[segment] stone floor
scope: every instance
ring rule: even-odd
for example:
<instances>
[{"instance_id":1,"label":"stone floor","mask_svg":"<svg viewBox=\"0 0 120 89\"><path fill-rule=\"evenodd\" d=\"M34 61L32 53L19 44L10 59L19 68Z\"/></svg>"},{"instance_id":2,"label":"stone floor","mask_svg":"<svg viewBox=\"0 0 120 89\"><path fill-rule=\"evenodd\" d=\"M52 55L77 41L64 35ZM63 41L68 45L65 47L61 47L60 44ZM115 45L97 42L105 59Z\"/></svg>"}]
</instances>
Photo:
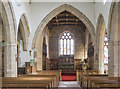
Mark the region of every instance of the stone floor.
<instances>
[{"instance_id":1,"label":"stone floor","mask_svg":"<svg viewBox=\"0 0 120 89\"><path fill-rule=\"evenodd\" d=\"M59 85L58 89L82 89L78 83L77 81L61 81L60 83L59 81Z\"/></svg>"}]
</instances>

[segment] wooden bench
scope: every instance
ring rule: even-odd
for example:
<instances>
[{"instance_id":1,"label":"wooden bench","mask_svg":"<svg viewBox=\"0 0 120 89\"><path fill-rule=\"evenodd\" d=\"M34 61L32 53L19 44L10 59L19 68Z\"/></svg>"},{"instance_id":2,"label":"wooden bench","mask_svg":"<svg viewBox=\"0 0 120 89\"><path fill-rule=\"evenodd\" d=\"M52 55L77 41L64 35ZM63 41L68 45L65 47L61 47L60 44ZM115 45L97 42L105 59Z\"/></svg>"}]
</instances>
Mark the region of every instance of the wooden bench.
<instances>
[{"instance_id":1,"label":"wooden bench","mask_svg":"<svg viewBox=\"0 0 120 89\"><path fill-rule=\"evenodd\" d=\"M106 76L88 76L86 77L87 81L85 83L87 84L82 86L85 87L89 88L88 89L92 87L95 88L93 87L97 88L95 86L96 84L100 84L102 88L102 85L105 85L107 89L106 83L107 84L110 84L108 85L113 84L115 85L115 86L119 84L117 83L120 83L120 82L115 79L112 79ZM111 87L114 85L110 85L112 86L108 86ZM117 86L117 88L118 88L118 87Z\"/></svg>"},{"instance_id":2,"label":"wooden bench","mask_svg":"<svg viewBox=\"0 0 120 89\"><path fill-rule=\"evenodd\" d=\"M80 86L82 86L82 84L83 78L82 80L83 76L84 75L91 75L89 74L93 75L94 74L95 75L96 74L97 76L98 72L97 70L88 70L84 71L82 70L78 70L78 74L77 72L78 75L76 75L80 78L76 79L79 81Z\"/></svg>"},{"instance_id":3,"label":"wooden bench","mask_svg":"<svg viewBox=\"0 0 120 89\"><path fill-rule=\"evenodd\" d=\"M30 74L31 75L22 75L18 77L32 77L45 78L49 78L53 79L53 87L58 87L59 81L59 76L55 75L37 75L39 74L34 75Z\"/></svg>"},{"instance_id":4,"label":"wooden bench","mask_svg":"<svg viewBox=\"0 0 120 89\"><path fill-rule=\"evenodd\" d=\"M48 84L16 84L12 83L14 84L4 84L2 85L2 89L37 89L35 88L40 89L50 89L48 86Z\"/></svg>"},{"instance_id":5,"label":"wooden bench","mask_svg":"<svg viewBox=\"0 0 120 89\"><path fill-rule=\"evenodd\" d=\"M97 73L99 72L95 71L91 70L93 71L79 71L78 75L79 73L79 82L82 88L85 89L83 88L88 89L94 89L98 88L98 89L100 88L105 89L103 88L104 86L105 88L106 89L109 89L110 86L110 89L113 88L116 89L114 88L119 89L120 89L119 85L120 83L120 78L114 77L108 77L108 75L106 74L99 74Z\"/></svg>"},{"instance_id":6,"label":"wooden bench","mask_svg":"<svg viewBox=\"0 0 120 89\"><path fill-rule=\"evenodd\" d=\"M58 86L60 78L60 70L41 70L43 71L39 71L38 70L37 75L43 75L41 76L46 75L56 75L57 79L56 77L57 84L55 85Z\"/></svg>"},{"instance_id":7,"label":"wooden bench","mask_svg":"<svg viewBox=\"0 0 120 89\"><path fill-rule=\"evenodd\" d=\"M93 89L120 89L120 84L94 84L92 88Z\"/></svg>"},{"instance_id":8,"label":"wooden bench","mask_svg":"<svg viewBox=\"0 0 120 89\"><path fill-rule=\"evenodd\" d=\"M52 81L54 80L50 79L44 78L39 78L35 77L37 78L33 77L35 78L31 77L33 78L29 77L31 78L27 77L22 77L14 78L16 77L11 77L9 78L2 78L2 88L14 88L12 89L17 88L23 88L21 89L25 88L29 88L27 89L31 88L29 89L34 88L38 88L42 89L40 88L44 89L48 89L52 88Z\"/></svg>"},{"instance_id":9,"label":"wooden bench","mask_svg":"<svg viewBox=\"0 0 120 89\"><path fill-rule=\"evenodd\" d=\"M83 85L81 86L86 87L90 87L91 85L90 79L91 80L95 80L96 78L99 79L103 78L104 79L108 77L108 75L98 74L94 74L96 75L84 75L82 81L83 81Z\"/></svg>"},{"instance_id":10,"label":"wooden bench","mask_svg":"<svg viewBox=\"0 0 120 89\"><path fill-rule=\"evenodd\" d=\"M108 75L95 74L88 74L86 75L82 74L80 79L80 83L81 87L88 87L88 78L93 77L107 77Z\"/></svg>"},{"instance_id":11,"label":"wooden bench","mask_svg":"<svg viewBox=\"0 0 120 89\"><path fill-rule=\"evenodd\" d=\"M98 77L100 78L96 77L92 78L94 77L90 78L88 78L88 87L92 87L92 84L98 83L96 84L100 83L101 84L110 84L117 83L117 81L113 80L109 80L109 78L107 77Z\"/></svg>"}]
</instances>

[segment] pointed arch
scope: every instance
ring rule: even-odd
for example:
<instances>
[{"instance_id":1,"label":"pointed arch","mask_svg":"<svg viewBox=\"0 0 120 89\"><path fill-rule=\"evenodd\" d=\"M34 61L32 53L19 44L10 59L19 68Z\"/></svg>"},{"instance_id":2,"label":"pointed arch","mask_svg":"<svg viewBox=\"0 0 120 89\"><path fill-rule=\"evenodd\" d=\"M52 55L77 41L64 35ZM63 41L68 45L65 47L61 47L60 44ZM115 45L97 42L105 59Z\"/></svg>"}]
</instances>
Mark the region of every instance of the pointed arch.
<instances>
[{"instance_id":1,"label":"pointed arch","mask_svg":"<svg viewBox=\"0 0 120 89\"><path fill-rule=\"evenodd\" d=\"M119 27L120 19L120 2L112 2L111 5L109 13L108 28L108 37L109 37L108 41L109 45L108 50L109 48L108 52L109 56L108 66L109 70L108 72L109 76L113 77L114 76L118 77L120 76L120 72L119 67L120 69L120 62L119 60L120 56L119 58L120 49L119 51L120 47L119 45L120 45L119 41L120 43L120 35L119 37L120 31L120 25Z\"/></svg>"},{"instance_id":2,"label":"pointed arch","mask_svg":"<svg viewBox=\"0 0 120 89\"><path fill-rule=\"evenodd\" d=\"M27 51L28 47L28 39L30 32L28 22L26 15L26 14L23 13L20 18L19 25L18 31L19 29L20 31L20 33L22 37L23 43L23 50L26 51ZM18 33L18 32L17 31L17 33Z\"/></svg>"},{"instance_id":3,"label":"pointed arch","mask_svg":"<svg viewBox=\"0 0 120 89\"><path fill-rule=\"evenodd\" d=\"M98 55L97 57L99 58L94 58L99 60L95 60L97 64L97 67L99 71L99 73L104 74L104 39L106 31L106 26L104 18L102 14L100 14L97 21L96 32L96 55ZM97 54L97 53L98 53L99 54Z\"/></svg>"},{"instance_id":4,"label":"pointed arch","mask_svg":"<svg viewBox=\"0 0 120 89\"><path fill-rule=\"evenodd\" d=\"M7 41L11 42L12 41L16 42L16 31L17 27L16 23L15 14L13 8L12 3L7 1L8 0L2 0L3 7L5 10L6 17L5 15L6 18L4 18L4 22L5 26L6 27L8 32L6 33L8 33L7 38L8 38ZM13 33L12 35L10 34ZM9 31L8 29L9 27ZM8 26L8 27L7 28L7 26ZM13 36L13 34L14 34L14 35Z\"/></svg>"},{"instance_id":5,"label":"pointed arch","mask_svg":"<svg viewBox=\"0 0 120 89\"><path fill-rule=\"evenodd\" d=\"M1 14L3 15L3 23L5 34L5 44L4 42L5 49L4 56L5 54L4 59L4 65L5 65L4 69L4 73L5 77L17 77L17 64L16 60L17 50L16 51L17 47L17 43L16 38L17 38L16 33L16 25L17 27L16 22L14 11L12 4L12 3L7 0L1 0L0 3L2 3L2 10Z\"/></svg>"},{"instance_id":6,"label":"pointed arch","mask_svg":"<svg viewBox=\"0 0 120 89\"><path fill-rule=\"evenodd\" d=\"M82 12L70 5L66 4L65 4L63 5L62 5L52 11L42 20L37 29L34 36L32 44L32 49L36 48L36 43L39 39L38 34L40 36L42 32L42 31L50 20L54 17L60 13L64 11L67 11L71 13L81 20L85 25L91 34L92 36L93 43L94 43L95 33L94 27L90 21Z\"/></svg>"}]
</instances>

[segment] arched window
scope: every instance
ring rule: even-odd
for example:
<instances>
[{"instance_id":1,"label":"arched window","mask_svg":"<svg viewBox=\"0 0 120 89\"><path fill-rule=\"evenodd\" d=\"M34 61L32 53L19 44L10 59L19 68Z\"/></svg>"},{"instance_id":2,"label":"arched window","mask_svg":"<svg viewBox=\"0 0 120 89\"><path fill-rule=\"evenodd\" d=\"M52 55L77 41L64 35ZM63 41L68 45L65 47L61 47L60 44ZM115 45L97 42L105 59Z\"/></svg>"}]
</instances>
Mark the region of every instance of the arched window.
<instances>
[{"instance_id":1,"label":"arched window","mask_svg":"<svg viewBox=\"0 0 120 89\"><path fill-rule=\"evenodd\" d=\"M74 55L74 40L73 35L69 32L65 32L60 36L59 43L60 47L59 45L60 49L60 52L59 50L60 53L59 54L61 55L59 56L68 55Z\"/></svg>"},{"instance_id":2,"label":"arched window","mask_svg":"<svg viewBox=\"0 0 120 89\"><path fill-rule=\"evenodd\" d=\"M108 44L107 33L105 34L104 43L104 64L108 64Z\"/></svg>"}]
</instances>

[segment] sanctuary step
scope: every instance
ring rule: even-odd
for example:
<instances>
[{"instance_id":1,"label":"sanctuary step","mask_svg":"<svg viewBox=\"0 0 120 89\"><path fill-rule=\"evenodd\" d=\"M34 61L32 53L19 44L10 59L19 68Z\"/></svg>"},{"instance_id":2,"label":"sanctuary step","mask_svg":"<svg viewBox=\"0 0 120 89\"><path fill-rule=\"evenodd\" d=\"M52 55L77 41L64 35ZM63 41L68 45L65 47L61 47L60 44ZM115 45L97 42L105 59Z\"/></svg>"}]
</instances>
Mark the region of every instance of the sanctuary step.
<instances>
[{"instance_id":1,"label":"sanctuary step","mask_svg":"<svg viewBox=\"0 0 120 89\"><path fill-rule=\"evenodd\" d=\"M70 72L67 71L66 73L65 71L61 73L62 79L62 81L76 81L76 72L72 71L74 72L68 71Z\"/></svg>"}]
</instances>

